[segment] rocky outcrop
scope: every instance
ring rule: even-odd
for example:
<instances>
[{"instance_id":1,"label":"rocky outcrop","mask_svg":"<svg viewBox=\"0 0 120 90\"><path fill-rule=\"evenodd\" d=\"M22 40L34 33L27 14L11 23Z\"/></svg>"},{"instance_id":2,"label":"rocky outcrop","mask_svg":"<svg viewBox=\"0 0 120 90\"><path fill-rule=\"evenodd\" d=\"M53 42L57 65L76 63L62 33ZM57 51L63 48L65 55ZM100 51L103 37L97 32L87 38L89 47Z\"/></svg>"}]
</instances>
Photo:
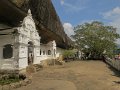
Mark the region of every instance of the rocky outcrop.
<instances>
[{"instance_id":1,"label":"rocky outcrop","mask_svg":"<svg viewBox=\"0 0 120 90\"><path fill-rule=\"evenodd\" d=\"M64 48L72 47L71 46L72 42L65 33L61 22L58 15L57 14L55 10L51 1L52 0L2 0L0 1L5 3L2 5L7 4L5 5L10 7L6 9L11 13L9 14L14 14L7 17L5 17L6 21L10 22L11 23L12 21L12 24L16 24L15 22L21 21L24 16L25 16L27 11L29 10L27 9L31 9L33 16L34 19L36 23L37 27L39 31L39 33L42 38L42 43L47 43L49 41L55 40L58 46ZM8 14L7 13L7 12L0 11L0 12ZM2 7L6 8L3 6L2 6ZM12 5L9 4L11 3ZM0 4L2 4L1 2ZM4 16L3 14L2 16Z\"/></svg>"}]
</instances>

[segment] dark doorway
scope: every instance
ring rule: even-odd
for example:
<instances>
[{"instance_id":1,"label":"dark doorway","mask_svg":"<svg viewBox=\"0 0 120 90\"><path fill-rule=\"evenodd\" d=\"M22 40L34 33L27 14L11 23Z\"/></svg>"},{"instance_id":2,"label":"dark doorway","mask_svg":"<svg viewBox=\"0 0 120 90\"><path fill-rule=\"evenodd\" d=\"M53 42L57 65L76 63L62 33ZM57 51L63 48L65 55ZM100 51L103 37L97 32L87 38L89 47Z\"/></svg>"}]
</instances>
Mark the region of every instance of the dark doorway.
<instances>
[{"instance_id":1,"label":"dark doorway","mask_svg":"<svg viewBox=\"0 0 120 90\"><path fill-rule=\"evenodd\" d=\"M33 64L34 56L34 46L32 42L30 42L32 41L28 42L28 65Z\"/></svg>"},{"instance_id":2,"label":"dark doorway","mask_svg":"<svg viewBox=\"0 0 120 90\"><path fill-rule=\"evenodd\" d=\"M48 55L51 55L51 50L48 50Z\"/></svg>"}]
</instances>

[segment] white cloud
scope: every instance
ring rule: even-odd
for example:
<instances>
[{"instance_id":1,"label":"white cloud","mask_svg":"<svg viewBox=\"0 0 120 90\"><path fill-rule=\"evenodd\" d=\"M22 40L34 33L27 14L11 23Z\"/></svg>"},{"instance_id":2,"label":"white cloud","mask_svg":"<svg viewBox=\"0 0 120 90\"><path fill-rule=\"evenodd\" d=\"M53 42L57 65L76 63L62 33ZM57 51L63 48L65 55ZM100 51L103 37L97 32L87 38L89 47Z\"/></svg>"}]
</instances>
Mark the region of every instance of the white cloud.
<instances>
[{"instance_id":1,"label":"white cloud","mask_svg":"<svg viewBox=\"0 0 120 90\"><path fill-rule=\"evenodd\" d=\"M117 7L107 12L103 13L104 18L107 19L113 20L119 18L120 18L120 7Z\"/></svg>"},{"instance_id":2,"label":"white cloud","mask_svg":"<svg viewBox=\"0 0 120 90\"><path fill-rule=\"evenodd\" d=\"M81 25L85 23L92 23L94 21L100 21L98 20L84 20L80 22L80 26Z\"/></svg>"},{"instance_id":3,"label":"white cloud","mask_svg":"<svg viewBox=\"0 0 120 90\"><path fill-rule=\"evenodd\" d=\"M115 7L117 8L113 8L113 9L102 14L104 18L104 19L111 20L111 22L109 22L109 24L117 28L119 30L117 30L119 33L120 35L120 7Z\"/></svg>"},{"instance_id":4,"label":"white cloud","mask_svg":"<svg viewBox=\"0 0 120 90\"><path fill-rule=\"evenodd\" d=\"M73 27L71 23L64 23L63 26L66 34L70 37L70 36L75 34L74 33Z\"/></svg>"},{"instance_id":5,"label":"white cloud","mask_svg":"<svg viewBox=\"0 0 120 90\"><path fill-rule=\"evenodd\" d=\"M120 35L120 7L115 7L117 8L113 8L113 9L102 14L105 20L106 19L111 21L108 23L108 24L113 26L117 28L117 33L119 33ZM116 42L120 44L120 41Z\"/></svg>"},{"instance_id":6,"label":"white cloud","mask_svg":"<svg viewBox=\"0 0 120 90\"><path fill-rule=\"evenodd\" d=\"M81 2L80 1L82 0L77 0L76 2L78 3L75 3L75 0L74 3L70 3L70 1L68 0L60 0L61 5L64 6L67 11L73 11L71 12L78 11L82 10L87 7L83 6Z\"/></svg>"},{"instance_id":7,"label":"white cloud","mask_svg":"<svg viewBox=\"0 0 120 90\"><path fill-rule=\"evenodd\" d=\"M64 4L64 0L62 0L60 2L62 6Z\"/></svg>"},{"instance_id":8,"label":"white cloud","mask_svg":"<svg viewBox=\"0 0 120 90\"><path fill-rule=\"evenodd\" d=\"M117 28L117 31L120 35L120 15L118 19L114 20L111 22L110 21L110 25L111 25Z\"/></svg>"}]
</instances>

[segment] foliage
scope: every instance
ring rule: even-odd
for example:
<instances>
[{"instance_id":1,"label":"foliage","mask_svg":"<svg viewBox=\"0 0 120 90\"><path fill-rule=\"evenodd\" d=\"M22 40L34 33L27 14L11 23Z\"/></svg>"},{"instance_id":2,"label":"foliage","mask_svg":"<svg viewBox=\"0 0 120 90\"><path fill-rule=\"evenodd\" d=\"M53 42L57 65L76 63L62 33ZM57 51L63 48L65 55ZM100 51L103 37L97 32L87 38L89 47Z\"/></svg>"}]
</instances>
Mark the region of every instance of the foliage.
<instances>
[{"instance_id":1,"label":"foliage","mask_svg":"<svg viewBox=\"0 0 120 90\"><path fill-rule=\"evenodd\" d=\"M12 74L11 75L7 75L1 76L0 81L0 85L6 85L11 83L15 83L25 79L26 77L24 75Z\"/></svg>"},{"instance_id":2,"label":"foliage","mask_svg":"<svg viewBox=\"0 0 120 90\"><path fill-rule=\"evenodd\" d=\"M73 50L65 50L63 53L63 58L74 57L75 53Z\"/></svg>"},{"instance_id":3,"label":"foliage","mask_svg":"<svg viewBox=\"0 0 120 90\"><path fill-rule=\"evenodd\" d=\"M19 82L21 80L17 78L15 79L8 79L2 80L4 79L0 80L0 85L6 85L12 83Z\"/></svg>"},{"instance_id":4,"label":"foliage","mask_svg":"<svg viewBox=\"0 0 120 90\"><path fill-rule=\"evenodd\" d=\"M115 50L114 51L115 55L119 55L120 53L120 48L119 48Z\"/></svg>"},{"instance_id":5,"label":"foliage","mask_svg":"<svg viewBox=\"0 0 120 90\"><path fill-rule=\"evenodd\" d=\"M94 59L98 59L102 57L103 55L104 54L108 54L106 55L112 56L113 54L113 50L117 47L116 42L115 44L116 39L120 38L119 34L116 33L116 28L115 28L111 26L106 26L102 23L97 21L95 21L91 23L87 23L80 25L79 25L74 28L75 32L75 35L71 36L74 38L75 42L75 46L86 54L91 58Z\"/></svg>"}]
</instances>

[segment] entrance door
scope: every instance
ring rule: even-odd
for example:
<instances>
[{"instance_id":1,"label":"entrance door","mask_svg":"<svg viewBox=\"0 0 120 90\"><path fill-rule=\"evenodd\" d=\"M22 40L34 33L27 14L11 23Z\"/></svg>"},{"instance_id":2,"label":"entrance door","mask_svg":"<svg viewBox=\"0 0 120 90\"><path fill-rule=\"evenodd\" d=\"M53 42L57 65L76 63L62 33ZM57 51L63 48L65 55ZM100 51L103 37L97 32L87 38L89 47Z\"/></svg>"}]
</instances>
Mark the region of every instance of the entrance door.
<instances>
[{"instance_id":1,"label":"entrance door","mask_svg":"<svg viewBox=\"0 0 120 90\"><path fill-rule=\"evenodd\" d=\"M34 56L34 47L32 42L28 42L28 65L33 64Z\"/></svg>"}]
</instances>

